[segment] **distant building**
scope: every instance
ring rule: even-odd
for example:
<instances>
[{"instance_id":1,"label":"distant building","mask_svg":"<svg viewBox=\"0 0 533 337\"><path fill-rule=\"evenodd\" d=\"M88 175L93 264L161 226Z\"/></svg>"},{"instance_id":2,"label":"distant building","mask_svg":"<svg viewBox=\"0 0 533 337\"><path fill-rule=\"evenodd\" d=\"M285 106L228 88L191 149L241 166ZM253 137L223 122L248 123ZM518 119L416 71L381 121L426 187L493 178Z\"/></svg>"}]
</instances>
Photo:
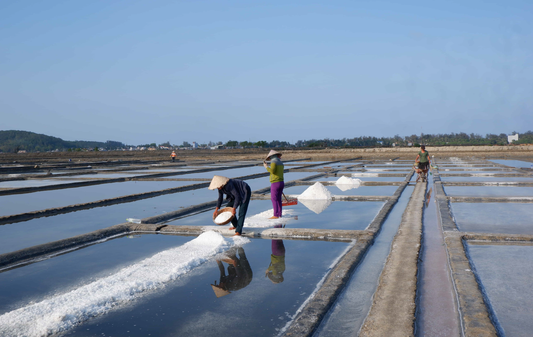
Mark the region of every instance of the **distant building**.
<instances>
[{"instance_id":1,"label":"distant building","mask_svg":"<svg viewBox=\"0 0 533 337\"><path fill-rule=\"evenodd\" d=\"M198 148L198 144L195 142L193 142L193 149L197 149Z\"/></svg>"},{"instance_id":2,"label":"distant building","mask_svg":"<svg viewBox=\"0 0 533 337\"><path fill-rule=\"evenodd\" d=\"M518 141L519 137L519 135L517 134L513 135L508 135L508 143L510 144L514 141Z\"/></svg>"}]
</instances>

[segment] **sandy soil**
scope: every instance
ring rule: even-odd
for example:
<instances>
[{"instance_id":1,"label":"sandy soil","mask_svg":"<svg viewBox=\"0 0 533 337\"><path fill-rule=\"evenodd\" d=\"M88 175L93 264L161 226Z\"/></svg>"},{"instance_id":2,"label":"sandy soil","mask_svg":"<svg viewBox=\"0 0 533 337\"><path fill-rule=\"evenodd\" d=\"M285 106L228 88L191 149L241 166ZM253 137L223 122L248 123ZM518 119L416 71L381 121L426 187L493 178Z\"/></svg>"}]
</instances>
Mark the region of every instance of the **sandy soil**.
<instances>
[{"instance_id":1,"label":"sandy soil","mask_svg":"<svg viewBox=\"0 0 533 337\"><path fill-rule=\"evenodd\" d=\"M170 161L170 151L162 150L155 151L130 151L78 152L32 153L13 154L9 153L0 153L0 164L11 164L15 162L25 164L56 162L64 162L70 159L74 162L117 161L164 161ZM351 159L360 157L367 160L376 159L414 159L418 152L419 148L379 148L357 149L313 149L281 150L284 160L309 158L314 161ZM460 157L464 158L473 157L484 159L496 158L503 159L516 159L528 161L533 161L533 146L467 146L463 147L426 147L430 154L440 157ZM179 161L194 161L263 160L270 149L226 149L222 150L183 150L177 151L177 157Z\"/></svg>"}]
</instances>

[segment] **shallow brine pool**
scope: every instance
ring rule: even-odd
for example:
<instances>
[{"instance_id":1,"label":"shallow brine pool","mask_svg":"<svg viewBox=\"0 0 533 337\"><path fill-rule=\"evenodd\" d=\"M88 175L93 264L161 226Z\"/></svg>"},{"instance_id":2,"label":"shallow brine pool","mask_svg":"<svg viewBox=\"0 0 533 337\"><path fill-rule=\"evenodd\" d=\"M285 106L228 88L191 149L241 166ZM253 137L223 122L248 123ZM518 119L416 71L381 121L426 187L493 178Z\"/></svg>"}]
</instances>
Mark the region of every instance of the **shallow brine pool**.
<instances>
[{"instance_id":1,"label":"shallow brine pool","mask_svg":"<svg viewBox=\"0 0 533 337\"><path fill-rule=\"evenodd\" d=\"M444 186L444 190L448 196L463 196L486 197L529 197L533 196L533 187L492 186Z\"/></svg>"},{"instance_id":2,"label":"shallow brine pool","mask_svg":"<svg viewBox=\"0 0 533 337\"><path fill-rule=\"evenodd\" d=\"M279 224L283 225L287 228L305 228L328 229L359 230L363 230L369 225L379 212L384 204L384 202L370 202L318 201L315 203L308 201L299 201L297 205L284 207L283 210L283 217L280 219L267 219L274 215L271 201L267 200L252 200L249 205L248 211L245 220L244 233L273 227ZM202 213L182 218L169 223L173 225L211 226L215 226L212 219L214 209ZM221 229L229 228L230 224L217 227Z\"/></svg>"},{"instance_id":3,"label":"shallow brine pool","mask_svg":"<svg viewBox=\"0 0 533 337\"><path fill-rule=\"evenodd\" d=\"M468 249L469 255L474 266L475 271L481 282L482 287L496 316L497 321L503 330L505 336L530 336L533 329L533 291L531 287L531 276L533 272L533 263L531 258L533 251L533 245L492 245L468 243Z\"/></svg>"},{"instance_id":4,"label":"shallow brine pool","mask_svg":"<svg viewBox=\"0 0 533 337\"><path fill-rule=\"evenodd\" d=\"M163 182L155 181L129 181L125 182L110 183L80 187L28 193L0 196L0 216L24 213L40 210L90 202L133 194L142 193L195 184L200 182L176 181Z\"/></svg>"},{"instance_id":5,"label":"shallow brine pool","mask_svg":"<svg viewBox=\"0 0 533 337\"><path fill-rule=\"evenodd\" d=\"M497 233L520 234L533 234L533 208L531 203L455 203L451 202L450 206L459 230L467 232Z\"/></svg>"},{"instance_id":6,"label":"shallow brine pool","mask_svg":"<svg viewBox=\"0 0 533 337\"><path fill-rule=\"evenodd\" d=\"M513 167L522 168L533 168L533 162L529 162L517 160L490 160L493 162L504 165Z\"/></svg>"},{"instance_id":7,"label":"shallow brine pool","mask_svg":"<svg viewBox=\"0 0 533 337\"><path fill-rule=\"evenodd\" d=\"M153 238L117 239L34 264L0 273L0 286L11 291L5 293L0 313L0 331L8 335L24 334L31 336L40 331L56 333L61 331L63 336L186 336L272 336L280 332L290 321L304 301L311 295L334 263L349 247L348 243L310 241L242 239L237 242L230 238L192 239L173 236L147 235ZM138 247L144 252L137 252Z\"/></svg>"},{"instance_id":8,"label":"shallow brine pool","mask_svg":"<svg viewBox=\"0 0 533 337\"><path fill-rule=\"evenodd\" d=\"M342 184L338 185L325 185L324 187L333 195L358 196L392 196L399 186L375 186L353 185L349 185ZM284 189L284 193L287 195L298 195L302 193L311 186L299 185Z\"/></svg>"}]
</instances>

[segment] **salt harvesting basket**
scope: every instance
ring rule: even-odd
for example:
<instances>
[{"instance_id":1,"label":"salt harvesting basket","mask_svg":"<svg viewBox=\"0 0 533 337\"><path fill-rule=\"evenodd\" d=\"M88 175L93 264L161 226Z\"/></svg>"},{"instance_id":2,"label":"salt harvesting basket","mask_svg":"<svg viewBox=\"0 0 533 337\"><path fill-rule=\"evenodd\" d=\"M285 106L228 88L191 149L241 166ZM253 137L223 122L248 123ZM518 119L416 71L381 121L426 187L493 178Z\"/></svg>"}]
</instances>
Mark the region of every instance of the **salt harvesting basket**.
<instances>
[{"instance_id":1,"label":"salt harvesting basket","mask_svg":"<svg viewBox=\"0 0 533 337\"><path fill-rule=\"evenodd\" d=\"M229 223L234 217L234 216L231 212L233 208L231 207L226 207L221 209L217 212L217 216L213 220L215 224L220 225L225 225ZM225 212L230 212L228 213L232 215L224 221L222 222L215 222L216 218L223 213L227 213Z\"/></svg>"}]
</instances>

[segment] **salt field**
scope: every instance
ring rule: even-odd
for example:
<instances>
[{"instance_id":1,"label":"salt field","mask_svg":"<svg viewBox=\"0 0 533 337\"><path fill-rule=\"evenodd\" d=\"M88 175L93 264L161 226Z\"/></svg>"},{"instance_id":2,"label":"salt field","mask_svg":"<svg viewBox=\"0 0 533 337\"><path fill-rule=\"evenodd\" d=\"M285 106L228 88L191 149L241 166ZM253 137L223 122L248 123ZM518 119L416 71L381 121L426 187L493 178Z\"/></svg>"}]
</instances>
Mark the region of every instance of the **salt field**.
<instances>
[{"instance_id":1,"label":"salt field","mask_svg":"<svg viewBox=\"0 0 533 337\"><path fill-rule=\"evenodd\" d=\"M181 162L176 166L136 163L62 169L55 168L45 177L32 171L3 174L0 193L0 336L288 336L399 335L452 336L527 336L532 329L528 283L533 243L533 175L527 160L433 157L434 168L427 182L417 182L410 159L365 160L359 157L345 160L289 162L285 165L285 195L297 201L283 208L281 218L273 219L269 177L261 162L252 160L219 163ZM216 225L212 218L219 192L206 189L214 175L243 179L253 191L241 236L236 238L230 224Z\"/></svg>"}]
</instances>

